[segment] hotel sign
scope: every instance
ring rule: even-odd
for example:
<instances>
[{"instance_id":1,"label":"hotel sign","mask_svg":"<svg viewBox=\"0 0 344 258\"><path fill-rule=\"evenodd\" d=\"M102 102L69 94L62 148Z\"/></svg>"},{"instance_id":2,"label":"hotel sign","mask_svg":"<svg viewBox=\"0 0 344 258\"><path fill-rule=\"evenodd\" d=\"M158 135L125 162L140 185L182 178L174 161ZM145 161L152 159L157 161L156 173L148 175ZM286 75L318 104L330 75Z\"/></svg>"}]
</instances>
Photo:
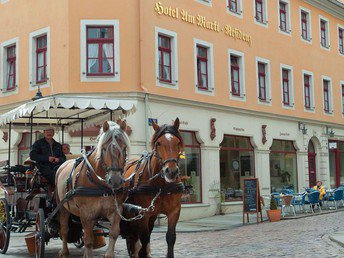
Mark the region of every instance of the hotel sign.
<instances>
[{"instance_id":1,"label":"hotel sign","mask_svg":"<svg viewBox=\"0 0 344 258\"><path fill-rule=\"evenodd\" d=\"M252 44L252 36L245 33L239 29L233 27L228 24L222 25L216 20L210 20L204 16L199 14L193 14L184 9L181 9L177 7L174 8L170 6L164 6L161 2L157 2L154 9L157 14L167 16L177 20L180 20L187 23L218 33L222 33L227 36L236 39L240 40L247 43L251 46Z\"/></svg>"}]
</instances>

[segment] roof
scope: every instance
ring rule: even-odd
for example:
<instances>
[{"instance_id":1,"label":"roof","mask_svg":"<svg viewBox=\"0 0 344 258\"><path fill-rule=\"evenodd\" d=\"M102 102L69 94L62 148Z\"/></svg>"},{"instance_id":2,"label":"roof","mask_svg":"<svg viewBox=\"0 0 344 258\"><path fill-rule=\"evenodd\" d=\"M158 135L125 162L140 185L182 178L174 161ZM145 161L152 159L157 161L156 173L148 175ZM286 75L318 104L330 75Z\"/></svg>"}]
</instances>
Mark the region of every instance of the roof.
<instances>
[{"instance_id":1,"label":"roof","mask_svg":"<svg viewBox=\"0 0 344 258\"><path fill-rule=\"evenodd\" d=\"M80 123L82 122L85 127L100 123L110 118L123 118L136 111L136 101L129 100L108 98L89 96L56 95L28 102L1 115L0 116L0 127L10 123L17 125L25 125L30 123L31 113L32 115L32 124L39 126L63 126L68 130L73 130L80 129Z\"/></svg>"}]
</instances>

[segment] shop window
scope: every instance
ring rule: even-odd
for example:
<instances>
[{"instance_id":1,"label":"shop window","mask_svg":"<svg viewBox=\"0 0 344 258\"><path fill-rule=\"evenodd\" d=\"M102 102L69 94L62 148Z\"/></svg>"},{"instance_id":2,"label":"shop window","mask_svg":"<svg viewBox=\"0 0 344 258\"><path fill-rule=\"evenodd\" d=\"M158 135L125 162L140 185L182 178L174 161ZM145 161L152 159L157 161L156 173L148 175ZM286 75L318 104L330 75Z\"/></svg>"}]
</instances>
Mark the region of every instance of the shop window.
<instances>
[{"instance_id":1,"label":"shop window","mask_svg":"<svg viewBox=\"0 0 344 258\"><path fill-rule=\"evenodd\" d=\"M224 196L226 201L242 201L243 180L247 178L253 178L255 174L254 169L254 149L250 142L250 138L246 137L234 136L225 135L222 144L221 142L220 159L220 179L222 196Z\"/></svg>"},{"instance_id":2,"label":"shop window","mask_svg":"<svg viewBox=\"0 0 344 258\"><path fill-rule=\"evenodd\" d=\"M196 69L195 74L197 93L208 93L213 94L214 86L213 62L213 53L212 44L206 42L200 41L195 39L195 63Z\"/></svg>"},{"instance_id":3,"label":"shop window","mask_svg":"<svg viewBox=\"0 0 344 258\"><path fill-rule=\"evenodd\" d=\"M270 103L271 100L270 95L270 72L269 61L263 59L257 58L257 78L258 94L258 98L260 103Z\"/></svg>"},{"instance_id":4,"label":"shop window","mask_svg":"<svg viewBox=\"0 0 344 258\"><path fill-rule=\"evenodd\" d=\"M339 52L340 54L344 55L344 29L342 28L338 28L338 36Z\"/></svg>"},{"instance_id":5,"label":"shop window","mask_svg":"<svg viewBox=\"0 0 344 258\"><path fill-rule=\"evenodd\" d=\"M81 20L81 74L81 82L118 82L120 79L120 67L119 62L120 58L119 47L119 24L118 20Z\"/></svg>"},{"instance_id":6,"label":"shop window","mask_svg":"<svg viewBox=\"0 0 344 258\"><path fill-rule=\"evenodd\" d=\"M156 43L156 53L155 51L156 57L156 82L158 86L166 87L171 88L178 89L178 73L177 40L177 34L174 32L159 28L156 27L155 31Z\"/></svg>"},{"instance_id":7,"label":"shop window","mask_svg":"<svg viewBox=\"0 0 344 258\"><path fill-rule=\"evenodd\" d=\"M323 79L323 104L324 112L328 114L332 114L333 113L332 106L332 96L331 81L328 79Z\"/></svg>"},{"instance_id":8,"label":"shop window","mask_svg":"<svg viewBox=\"0 0 344 258\"><path fill-rule=\"evenodd\" d=\"M41 88L44 86L48 86L49 77L50 71L50 51L49 47L50 43L50 28L49 27L30 33L30 48L32 49L32 53L30 50L30 57L29 55L30 63L29 61L30 66L29 71L30 69L30 83L32 87L36 86L39 84Z\"/></svg>"},{"instance_id":9,"label":"shop window","mask_svg":"<svg viewBox=\"0 0 344 258\"><path fill-rule=\"evenodd\" d=\"M304 104L305 110L312 111L314 111L314 95L313 78L313 74L309 72L303 72L303 76L304 94Z\"/></svg>"},{"instance_id":10,"label":"shop window","mask_svg":"<svg viewBox=\"0 0 344 258\"><path fill-rule=\"evenodd\" d=\"M183 138L185 146L185 159L181 159L179 163L180 173L185 185L185 190L182 196L182 203L198 203L202 202L202 186L201 188L202 183L201 164L201 145L197 140L194 132L186 131L180 131Z\"/></svg>"},{"instance_id":11,"label":"shop window","mask_svg":"<svg viewBox=\"0 0 344 258\"><path fill-rule=\"evenodd\" d=\"M294 106L293 100L294 102L293 93L293 86L292 69L291 67L283 65L281 65L281 74L282 94L282 103L284 107L290 107Z\"/></svg>"},{"instance_id":12,"label":"shop window","mask_svg":"<svg viewBox=\"0 0 344 258\"><path fill-rule=\"evenodd\" d=\"M311 25L311 11L305 8L301 7L300 10L300 23L301 35L301 39L309 43L312 41L311 32L312 32Z\"/></svg>"},{"instance_id":13,"label":"shop window","mask_svg":"<svg viewBox=\"0 0 344 258\"><path fill-rule=\"evenodd\" d=\"M320 42L322 47L328 49L329 49L330 45L329 34L329 22L328 20L324 18L320 18Z\"/></svg>"},{"instance_id":14,"label":"shop window","mask_svg":"<svg viewBox=\"0 0 344 258\"><path fill-rule=\"evenodd\" d=\"M24 161L29 157L30 147L31 149L30 142L30 133L23 133L22 136L22 138L19 144L18 145L18 164L23 165ZM39 132L34 132L32 138L32 143L36 142L35 141L44 137L43 133Z\"/></svg>"},{"instance_id":15,"label":"shop window","mask_svg":"<svg viewBox=\"0 0 344 258\"><path fill-rule=\"evenodd\" d=\"M333 188L339 187L340 185L344 184L344 142L342 141L331 141L329 142L329 146L330 152L329 150L330 180L330 187Z\"/></svg>"},{"instance_id":16,"label":"shop window","mask_svg":"<svg viewBox=\"0 0 344 258\"><path fill-rule=\"evenodd\" d=\"M274 140L270 150L270 172L271 192L280 192L284 189L289 189L297 192L297 163L296 150L294 146L292 141Z\"/></svg>"},{"instance_id":17,"label":"shop window","mask_svg":"<svg viewBox=\"0 0 344 258\"><path fill-rule=\"evenodd\" d=\"M258 24L262 24L262 25L266 26L268 22L267 21L267 0L254 0L255 6L255 20Z\"/></svg>"},{"instance_id":18,"label":"shop window","mask_svg":"<svg viewBox=\"0 0 344 258\"><path fill-rule=\"evenodd\" d=\"M283 0L285 1L279 1L279 29L281 32L288 33L288 35L291 31L290 30L290 20L289 1L287 0Z\"/></svg>"},{"instance_id":19,"label":"shop window","mask_svg":"<svg viewBox=\"0 0 344 258\"><path fill-rule=\"evenodd\" d=\"M2 75L1 82L2 82L1 89L4 94L6 93L10 93L15 92L18 82L18 38L14 38L16 39L9 40L1 44L1 52L0 56L2 59L2 72L0 72L1 77Z\"/></svg>"}]
</instances>

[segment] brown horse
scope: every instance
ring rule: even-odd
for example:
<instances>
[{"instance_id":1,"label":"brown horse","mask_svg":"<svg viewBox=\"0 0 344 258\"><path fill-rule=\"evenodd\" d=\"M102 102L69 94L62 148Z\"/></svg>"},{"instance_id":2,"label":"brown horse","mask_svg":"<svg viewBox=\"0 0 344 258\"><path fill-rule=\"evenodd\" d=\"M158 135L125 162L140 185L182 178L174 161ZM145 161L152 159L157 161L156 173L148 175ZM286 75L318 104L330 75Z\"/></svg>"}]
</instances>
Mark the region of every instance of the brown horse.
<instances>
[{"instance_id":1,"label":"brown horse","mask_svg":"<svg viewBox=\"0 0 344 258\"><path fill-rule=\"evenodd\" d=\"M115 189L120 187L123 182L121 175L126 161L127 151L130 145L129 139L125 131L127 125L123 122L121 126L111 121L103 123L101 134L98 137L98 142L97 147L87 158L84 154L84 158L77 166L74 160L65 162L58 170L56 176L57 203L61 203L65 197L67 192L75 190L76 194L67 202L62 205L60 211L60 222L61 230L60 235L63 241L63 247L60 253L60 257L67 257L69 253L67 245L68 237L68 226L70 214L80 217L80 219L84 232L84 240L85 248L84 257L93 257L92 247L93 245L93 228L96 222L101 218L107 218L111 224L109 235L109 245L104 257L114 257L114 247L120 231L119 224L120 222L119 209L121 213L122 206L120 201L118 211L115 206L116 195L113 195Z\"/></svg>"},{"instance_id":2,"label":"brown horse","mask_svg":"<svg viewBox=\"0 0 344 258\"><path fill-rule=\"evenodd\" d=\"M125 185L130 189L125 201L126 202L147 208L147 212L142 219L129 222L121 220L121 234L126 239L128 252L131 257L151 257L150 244L150 237L158 214L165 214L168 219L168 230L166 234L166 239L168 246L167 257L171 258L174 257L174 246L176 239L176 225L180 216L181 204L181 198L183 187L179 175L178 161L183 150L183 141L179 130L179 119L177 118L173 125L164 125L160 127L153 122L153 127L155 131L151 141L152 152L128 163L125 169L124 178L131 178L130 184ZM134 214L123 211L124 217L133 217ZM140 250L139 242L142 246Z\"/></svg>"}]
</instances>

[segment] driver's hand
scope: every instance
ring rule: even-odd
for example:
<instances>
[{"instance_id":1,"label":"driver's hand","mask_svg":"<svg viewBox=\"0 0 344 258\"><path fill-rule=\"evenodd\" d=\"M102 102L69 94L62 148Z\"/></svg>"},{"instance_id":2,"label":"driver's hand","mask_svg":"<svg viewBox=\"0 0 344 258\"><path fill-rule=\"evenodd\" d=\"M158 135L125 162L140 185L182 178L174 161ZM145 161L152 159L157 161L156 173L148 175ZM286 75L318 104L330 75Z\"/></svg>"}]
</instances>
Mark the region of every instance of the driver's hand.
<instances>
[{"instance_id":1,"label":"driver's hand","mask_svg":"<svg viewBox=\"0 0 344 258\"><path fill-rule=\"evenodd\" d=\"M54 163L54 162L56 158L52 156L49 156L49 162Z\"/></svg>"},{"instance_id":2,"label":"driver's hand","mask_svg":"<svg viewBox=\"0 0 344 258\"><path fill-rule=\"evenodd\" d=\"M59 163L60 161L60 159L59 158L55 158L54 163Z\"/></svg>"}]
</instances>

